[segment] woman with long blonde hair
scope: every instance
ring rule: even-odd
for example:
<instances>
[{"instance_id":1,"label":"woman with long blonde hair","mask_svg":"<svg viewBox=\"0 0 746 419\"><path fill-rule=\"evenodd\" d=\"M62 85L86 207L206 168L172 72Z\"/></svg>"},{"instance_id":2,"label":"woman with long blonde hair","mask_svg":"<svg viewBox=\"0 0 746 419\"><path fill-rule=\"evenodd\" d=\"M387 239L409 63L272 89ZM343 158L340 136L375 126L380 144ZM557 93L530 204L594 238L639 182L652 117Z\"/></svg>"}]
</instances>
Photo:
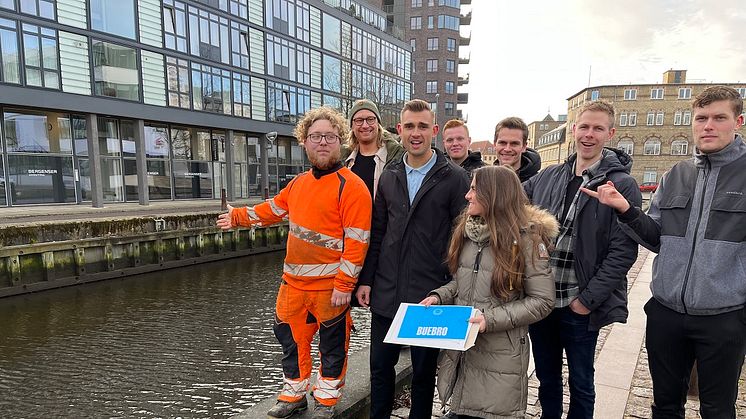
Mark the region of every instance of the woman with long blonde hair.
<instances>
[{"instance_id":1,"label":"woman with long blonde hair","mask_svg":"<svg viewBox=\"0 0 746 419\"><path fill-rule=\"evenodd\" d=\"M467 196L468 206L460 216L453 233L446 261L453 276L452 282L431 292L421 303L428 306L432 304L451 304L473 306L480 311L470 322L479 324L479 333L475 345L466 352L446 350L439 363L437 387L443 406L450 400L451 417L472 418L524 417L527 403L527 372L529 356L528 325L547 316L553 308L555 296L554 281L549 263L548 248L559 230L556 220L550 213L530 205L514 170L501 166L488 166L476 170Z\"/></svg>"}]
</instances>

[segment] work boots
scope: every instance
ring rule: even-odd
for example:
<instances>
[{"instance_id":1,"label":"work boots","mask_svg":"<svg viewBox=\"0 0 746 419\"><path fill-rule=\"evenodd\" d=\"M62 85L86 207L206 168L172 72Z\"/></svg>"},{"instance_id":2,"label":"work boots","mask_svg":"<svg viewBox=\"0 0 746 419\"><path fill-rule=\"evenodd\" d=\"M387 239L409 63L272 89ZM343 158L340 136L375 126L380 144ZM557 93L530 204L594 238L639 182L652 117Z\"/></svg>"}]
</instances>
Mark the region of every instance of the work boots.
<instances>
[{"instance_id":1,"label":"work boots","mask_svg":"<svg viewBox=\"0 0 746 419\"><path fill-rule=\"evenodd\" d=\"M326 406L316 402L312 417L312 419L332 419L334 416L334 406Z\"/></svg>"},{"instance_id":2,"label":"work boots","mask_svg":"<svg viewBox=\"0 0 746 419\"><path fill-rule=\"evenodd\" d=\"M272 418L285 419L290 417L296 413L300 412L307 409L308 405L306 397L304 397L299 400L295 402L289 402L278 400L276 404L267 412L268 417Z\"/></svg>"}]
</instances>

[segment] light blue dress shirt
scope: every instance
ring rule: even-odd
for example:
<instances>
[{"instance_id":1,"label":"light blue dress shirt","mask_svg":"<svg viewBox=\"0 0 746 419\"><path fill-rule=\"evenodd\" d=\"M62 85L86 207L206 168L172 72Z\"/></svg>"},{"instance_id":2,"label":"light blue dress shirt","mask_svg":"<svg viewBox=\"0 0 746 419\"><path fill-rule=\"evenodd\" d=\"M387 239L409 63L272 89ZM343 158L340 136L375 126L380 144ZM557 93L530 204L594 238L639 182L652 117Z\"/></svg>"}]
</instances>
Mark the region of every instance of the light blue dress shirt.
<instances>
[{"instance_id":1,"label":"light blue dress shirt","mask_svg":"<svg viewBox=\"0 0 746 419\"><path fill-rule=\"evenodd\" d=\"M407 157L408 153L404 153L403 160L405 167L407 179L408 190L410 205L412 204L417 193L420 188L425 177L431 168L432 169L436 162L437 158L437 154L434 150L431 157L426 164L418 168L414 168L407 164Z\"/></svg>"}]
</instances>

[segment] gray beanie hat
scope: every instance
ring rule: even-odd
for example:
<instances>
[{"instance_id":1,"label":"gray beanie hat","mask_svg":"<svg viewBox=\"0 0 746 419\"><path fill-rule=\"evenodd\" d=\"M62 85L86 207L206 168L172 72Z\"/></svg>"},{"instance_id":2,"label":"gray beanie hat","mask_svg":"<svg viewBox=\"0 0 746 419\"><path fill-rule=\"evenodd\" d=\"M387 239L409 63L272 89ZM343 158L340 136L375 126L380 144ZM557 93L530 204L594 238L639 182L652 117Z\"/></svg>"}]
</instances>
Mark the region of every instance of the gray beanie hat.
<instances>
[{"instance_id":1,"label":"gray beanie hat","mask_svg":"<svg viewBox=\"0 0 746 419\"><path fill-rule=\"evenodd\" d=\"M379 123L380 123L381 119L380 113L377 106L371 101L367 99L361 99L355 102L349 114L349 123L352 128L353 123L352 121L356 113L362 110L368 110L374 113Z\"/></svg>"}]
</instances>

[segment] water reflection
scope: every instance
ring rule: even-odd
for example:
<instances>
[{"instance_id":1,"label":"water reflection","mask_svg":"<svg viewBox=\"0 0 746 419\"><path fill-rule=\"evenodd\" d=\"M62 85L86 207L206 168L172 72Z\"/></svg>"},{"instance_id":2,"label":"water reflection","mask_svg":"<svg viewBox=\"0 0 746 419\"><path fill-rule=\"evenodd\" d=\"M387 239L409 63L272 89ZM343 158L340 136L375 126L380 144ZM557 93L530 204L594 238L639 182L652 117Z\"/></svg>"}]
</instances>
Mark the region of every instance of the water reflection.
<instances>
[{"instance_id":1,"label":"water reflection","mask_svg":"<svg viewBox=\"0 0 746 419\"><path fill-rule=\"evenodd\" d=\"M276 252L144 275L0 300L0 411L4 417L110 417L210 417L232 415L275 393L279 388L281 350L272 333L274 303L284 252ZM352 337L351 352L367 345L369 319L366 312L357 309L353 311L357 332Z\"/></svg>"}]
</instances>

